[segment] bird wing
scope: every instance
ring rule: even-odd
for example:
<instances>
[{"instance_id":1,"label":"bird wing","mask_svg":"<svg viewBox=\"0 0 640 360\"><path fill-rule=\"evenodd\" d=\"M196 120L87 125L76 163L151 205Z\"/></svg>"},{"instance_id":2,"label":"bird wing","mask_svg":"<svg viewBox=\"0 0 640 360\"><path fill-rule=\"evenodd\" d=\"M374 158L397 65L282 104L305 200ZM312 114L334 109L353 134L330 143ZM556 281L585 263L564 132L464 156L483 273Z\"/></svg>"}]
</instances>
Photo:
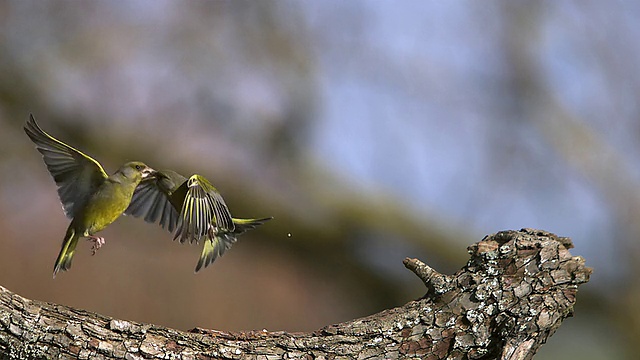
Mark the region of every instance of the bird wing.
<instances>
[{"instance_id":1,"label":"bird wing","mask_svg":"<svg viewBox=\"0 0 640 360\"><path fill-rule=\"evenodd\" d=\"M40 128L31 114L24 128L25 132L36 145L37 150L41 153L48 170L54 179L58 187L58 193L67 217L72 218L76 216L87 200L108 177L101 165L95 160L89 156L49 135Z\"/></svg>"},{"instance_id":2,"label":"bird wing","mask_svg":"<svg viewBox=\"0 0 640 360\"><path fill-rule=\"evenodd\" d=\"M187 183L188 188L184 200L180 217L180 224L178 230L174 236L182 242L188 241L193 242L199 242L200 238L208 234L211 227L213 227L212 231L219 231L232 232L234 228L234 224L232 220L231 215L222 197L212 184L205 178L197 174L191 176Z\"/></svg>"},{"instance_id":3,"label":"bird wing","mask_svg":"<svg viewBox=\"0 0 640 360\"><path fill-rule=\"evenodd\" d=\"M129 206L123 213L137 217L142 217L146 222L153 223L159 222L162 228L172 232L176 229L179 219L179 210L172 205L169 197L170 195L163 191L159 185L159 179L155 178L150 178L141 182L136 188Z\"/></svg>"}]
</instances>

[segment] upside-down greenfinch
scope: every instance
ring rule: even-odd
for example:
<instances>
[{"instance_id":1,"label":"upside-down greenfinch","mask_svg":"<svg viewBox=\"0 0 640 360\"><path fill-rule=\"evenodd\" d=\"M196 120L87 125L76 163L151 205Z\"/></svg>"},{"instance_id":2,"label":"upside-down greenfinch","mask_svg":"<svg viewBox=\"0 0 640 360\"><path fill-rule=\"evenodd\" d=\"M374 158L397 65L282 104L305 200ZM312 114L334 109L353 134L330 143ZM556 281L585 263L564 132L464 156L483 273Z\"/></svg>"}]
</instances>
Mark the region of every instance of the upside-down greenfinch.
<instances>
[{"instance_id":1,"label":"upside-down greenfinch","mask_svg":"<svg viewBox=\"0 0 640 360\"><path fill-rule=\"evenodd\" d=\"M195 174L188 179L172 170L161 170L142 182L135 191L130 206L124 213L139 217L143 217L145 221L153 223L157 222L171 233L175 232L174 238L182 242L198 242L203 239L203 249L195 269L195 273L208 266L221 256L237 241L236 236L256 227L271 219L271 217L258 219L246 219L232 218L227 206L217 189L203 176Z\"/></svg>"}]
</instances>

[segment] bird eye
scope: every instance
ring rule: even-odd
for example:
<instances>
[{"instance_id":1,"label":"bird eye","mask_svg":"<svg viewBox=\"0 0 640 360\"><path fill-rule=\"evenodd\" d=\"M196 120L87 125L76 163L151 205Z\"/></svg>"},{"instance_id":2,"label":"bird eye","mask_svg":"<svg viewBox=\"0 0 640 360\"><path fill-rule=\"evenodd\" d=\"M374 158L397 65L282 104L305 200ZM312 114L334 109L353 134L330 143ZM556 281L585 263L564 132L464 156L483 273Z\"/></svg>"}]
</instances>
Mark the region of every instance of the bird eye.
<instances>
[{"instance_id":1,"label":"bird eye","mask_svg":"<svg viewBox=\"0 0 640 360\"><path fill-rule=\"evenodd\" d=\"M141 171L143 169L142 165L138 165L140 164L136 165L135 164L135 169L139 171Z\"/></svg>"}]
</instances>

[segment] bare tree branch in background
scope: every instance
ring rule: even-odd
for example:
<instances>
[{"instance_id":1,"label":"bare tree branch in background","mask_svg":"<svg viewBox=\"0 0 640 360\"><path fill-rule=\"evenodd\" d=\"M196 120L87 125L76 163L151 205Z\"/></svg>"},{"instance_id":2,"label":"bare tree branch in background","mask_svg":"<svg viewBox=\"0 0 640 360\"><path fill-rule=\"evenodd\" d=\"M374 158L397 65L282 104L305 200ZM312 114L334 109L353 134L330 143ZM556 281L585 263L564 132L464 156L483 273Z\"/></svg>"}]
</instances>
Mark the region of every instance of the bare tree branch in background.
<instances>
[{"instance_id":1,"label":"bare tree branch in background","mask_svg":"<svg viewBox=\"0 0 640 360\"><path fill-rule=\"evenodd\" d=\"M571 240L538 230L524 229L520 231L504 231L487 237L469 248L471 257L466 266L452 276L441 274L417 259L405 259L405 266L416 274L427 287L426 296L401 307L385 310L371 316L325 327L313 333L270 332L266 330L234 333L196 328L188 332L112 318L64 306L26 299L0 286L0 357L10 359L71 357L86 358L175 358L179 359L214 358L228 359L311 358L384 358L463 359L474 358L531 359L538 349L566 318L572 316L578 285L588 282L591 271L580 257L572 257L568 250L572 245Z\"/></svg>"}]
</instances>

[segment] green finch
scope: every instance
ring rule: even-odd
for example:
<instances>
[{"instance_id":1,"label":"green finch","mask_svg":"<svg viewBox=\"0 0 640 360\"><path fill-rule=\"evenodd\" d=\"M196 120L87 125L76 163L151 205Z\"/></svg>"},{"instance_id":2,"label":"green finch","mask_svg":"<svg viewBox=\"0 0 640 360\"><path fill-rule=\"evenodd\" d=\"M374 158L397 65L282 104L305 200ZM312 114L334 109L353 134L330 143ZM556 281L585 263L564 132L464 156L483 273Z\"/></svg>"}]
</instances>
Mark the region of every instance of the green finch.
<instances>
[{"instance_id":1,"label":"green finch","mask_svg":"<svg viewBox=\"0 0 640 360\"><path fill-rule=\"evenodd\" d=\"M271 217L258 219L242 219L232 218L227 206L219 192L207 179L197 174L192 175L189 179L171 170L156 171L153 176L141 182L134 194L131 203L125 213L138 217L144 217L145 221L152 223L158 222L164 228L173 233L175 229L174 240L178 238L181 243L187 242L194 243L203 240L204 246L200 257L195 269L195 273L209 265L222 255L237 241L236 236L256 227L271 219Z\"/></svg>"},{"instance_id":2,"label":"green finch","mask_svg":"<svg viewBox=\"0 0 640 360\"><path fill-rule=\"evenodd\" d=\"M55 262L53 274L54 278L59 271L65 271L70 269L76 246L80 237L86 237L94 242L93 253L104 244L104 238L93 235L102 230L117 219L129 205L135 190L140 181L152 175L154 171L143 163L134 161L126 163L110 176L105 171L97 161L85 154L51 136L42 130L31 115L24 128L25 132L36 145L37 150L42 154L44 162L58 187L58 192L65 214L72 219L64 238L60 252Z\"/></svg>"}]
</instances>

